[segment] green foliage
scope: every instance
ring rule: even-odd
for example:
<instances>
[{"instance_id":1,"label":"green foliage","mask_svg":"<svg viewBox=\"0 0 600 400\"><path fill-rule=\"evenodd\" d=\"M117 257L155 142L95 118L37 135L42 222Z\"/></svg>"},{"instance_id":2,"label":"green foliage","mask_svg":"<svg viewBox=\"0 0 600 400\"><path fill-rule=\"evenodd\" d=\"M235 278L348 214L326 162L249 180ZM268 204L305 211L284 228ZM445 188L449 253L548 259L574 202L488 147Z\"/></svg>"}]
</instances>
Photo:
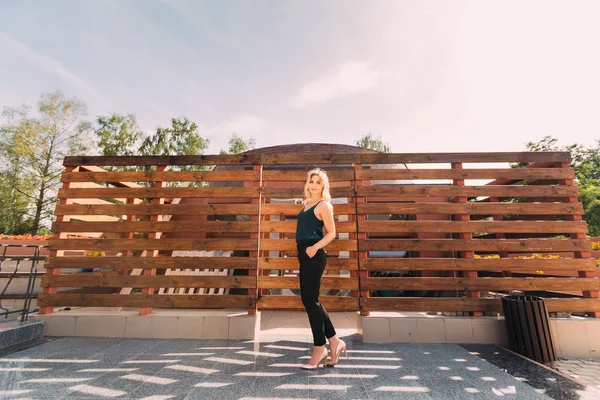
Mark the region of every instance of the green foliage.
<instances>
[{"instance_id":1,"label":"green foliage","mask_svg":"<svg viewBox=\"0 0 600 400\"><path fill-rule=\"evenodd\" d=\"M159 127L154 135L145 138L142 143L139 152L142 155L199 155L208 148L209 140L201 137L199 133L199 129L196 123L191 121L186 117L181 118L172 118L170 127L165 128Z\"/></svg>"},{"instance_id":2,"label":"green foliage","mask_svg":"<svg viewBox=\"0 0 600 400\"><path fill-rule=\"evenodd\" d=\"M229 147L227 151L221 149L219 154L223 155L230 154L240 154L252 149L254 149L256 144L255 139L251 137L247 142L242 138L236 134L233 134L228 143Z\"/></svg>"},{"instance_id":3,"label":"green foliage","mask_svg":"<svg viewBox=\"0 0 600 400\"><path fill-rule=\"evenodd\" d=\"M62 160L69 155L81 155L87 152L88 134L91 125L82 118L87 114L85 104L76 99L67 99L60 91L44 93L37 105L37 116L32 116L29 107L13 108L5 108L3 112L4 123L0 128L0 135L2 159L10 161L2 165L2 171L6 177L3 181L8 187L24 196L19 199L12 197L17 202L15 207L22 207L24 199L28 201L27 214L32 217L30 233L37 234L42 227L42 223L48 221L52 217L56 191L60 183L60 177L62 170ZM18 170L18 177L14 176Z\"/></svg>"},{"instance_id":4,"label":"green foliage","mask_svg":"<svg viewBox=\"0 0 600 400\"><path fill-rule=\"evenodd\" d=\"M125 115L114 113L107 117L103 116L97 116L95 134L99 139L97 144L103 156L129 156L136 155L140 144L144 136L143 131L137 126L136 117L132 114Z\"/></svg>"},{"instance_id":5,"label":"green foliage","mask_svg":"<svg viewBox=\"0 0 600 400\"><path fill-rule=\"evenodd\" d=\"M361 136L359 140L355 141L355 144L360 147L369 149L377 151L383 153L391 153L391 148L388 143L384 143L380 135L375 137L370 133Z\"/></svg>"},{"instance_id":6,"label":"green foliage","mask_svg":"<svg viewBox=\"0 0 600 400\"><path fill-rule=\"evenodd\" d=\"M600 141L596 140L595 145L588 147L579 144L575 144L564 146L558 145L558 139L548 136L546 136L537 142L529 142L525 144L528 151L567 151L571 153L572 160L571 165L575 172L576 178L575 182L578 186L580 191L579 201L582 203L584 210L584 216L589 228L589 235L596 236L600 235ZM521 164L514 167L521 167L524 165Z\"/></svg>"}]
</instances>

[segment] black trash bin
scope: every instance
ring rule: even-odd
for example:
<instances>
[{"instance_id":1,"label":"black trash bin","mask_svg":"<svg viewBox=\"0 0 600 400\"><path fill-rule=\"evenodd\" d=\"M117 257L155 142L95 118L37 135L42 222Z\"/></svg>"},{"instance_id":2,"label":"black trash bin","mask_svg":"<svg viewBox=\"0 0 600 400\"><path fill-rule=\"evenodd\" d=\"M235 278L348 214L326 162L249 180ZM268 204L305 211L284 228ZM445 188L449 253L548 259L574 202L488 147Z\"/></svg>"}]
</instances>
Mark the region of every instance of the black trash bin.
<instances>
[{"instance_id":1,"label":"black trash bin","mask_svg":"<svg viewBox=\"0 0 600 400\"><path fill-rule=\"evenodd\" d=\"M508 336L510 349L520 354L537 361L545 364L549 364L556 361L556 355L550 329L547 309L543 298L535 296L526 296L508 295L502 297L502 305L505 317L505 324Z\"/></svg>"}]
</instances>

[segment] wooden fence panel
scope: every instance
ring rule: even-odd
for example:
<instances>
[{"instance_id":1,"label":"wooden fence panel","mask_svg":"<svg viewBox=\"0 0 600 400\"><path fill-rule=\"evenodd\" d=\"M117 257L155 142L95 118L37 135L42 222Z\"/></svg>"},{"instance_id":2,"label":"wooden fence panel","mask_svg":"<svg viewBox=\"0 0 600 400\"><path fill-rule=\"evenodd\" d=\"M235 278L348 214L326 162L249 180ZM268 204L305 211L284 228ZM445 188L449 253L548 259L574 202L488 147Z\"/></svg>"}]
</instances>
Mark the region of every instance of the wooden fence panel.
<instances>
[{"instance_id":1,"label":"wooden fence panel","mask_svg":"<svg viewBox=\"0 0 600 400\"><path fill-rule=\"evenodd\" d=\"M587 233L577 187L572 184L575 175L566 152L524 152L515 153L345 154L273 154L129 157L66 157L62 182L50 246L54 252L45 265L50 274L43 278L40 305L46 313L56 306L188 308L303 309L298 293L298 264L294 234L308 165L326 165L331 183L337 238L327 246L328 262L321 286L328 294L320 298L328 310L382 311L386 310L472 312L501 312L499 299L485 297L488 292L523 291L582 294L587 298L548 298L548 310L595 314L600 310L600 287ZM465 168L463 163L507 163L531 163L524 168ZM440 293L443 297L372 297L384 292ZM211 171L172 171L165 167L178 166L218 166ZM150 171L107 171L97 166L143 166ZM88 291L112 288L132 288L129 294L93 294ZM60 287L82 288L80 294L57 292ZM440 163L440 168L413 168L418 163ZM85 251L103 252L103 257L81 257ZM164 199L165 204L149 203L147 199ZM452 291L469 297L445 297ZM100 272L71 273L82 268Z\"/></svg>"}]
</instances>

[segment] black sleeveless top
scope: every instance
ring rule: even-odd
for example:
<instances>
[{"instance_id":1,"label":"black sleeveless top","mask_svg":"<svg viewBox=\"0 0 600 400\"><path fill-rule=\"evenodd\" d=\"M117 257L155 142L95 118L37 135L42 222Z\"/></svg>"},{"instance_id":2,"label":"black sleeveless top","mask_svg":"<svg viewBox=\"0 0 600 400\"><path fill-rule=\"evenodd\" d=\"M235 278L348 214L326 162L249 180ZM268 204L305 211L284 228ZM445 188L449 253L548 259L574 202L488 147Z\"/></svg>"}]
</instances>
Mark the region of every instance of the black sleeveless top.
<instances>
[{"instance_id":1,"label":"black sleeveless top","mask_svg":"<svg viewBox=\"0 0 600 400\"><path fill-rule=\"evenodd\" d=\"M298 215L297 219L296 238L297 244L304 245L312 245L323 239L323 230L324 222L316 217L314 210L322 200L306 210L302 209Z\"/></svg>"}]
</instances>

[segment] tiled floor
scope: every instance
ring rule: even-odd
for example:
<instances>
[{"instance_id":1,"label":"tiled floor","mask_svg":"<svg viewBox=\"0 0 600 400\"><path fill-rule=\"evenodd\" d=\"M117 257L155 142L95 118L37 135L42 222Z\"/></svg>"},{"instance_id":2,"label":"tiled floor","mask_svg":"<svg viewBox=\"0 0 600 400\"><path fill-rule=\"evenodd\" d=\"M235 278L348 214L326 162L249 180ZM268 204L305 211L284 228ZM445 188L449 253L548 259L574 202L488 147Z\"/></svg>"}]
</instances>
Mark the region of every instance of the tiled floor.
<instances>
[{"instance_id":1,"label":"tiled floor","mask_svg":"<svg viewBox=\"0 0 600 400\"><path fill-rule=\"evenodd\" d=\"M0 360L0 398L61 399L94 398L143 399L390 399L494 399L498 398L535 399L550 398L531 386L481 358L475 351L457 345L435 344L364 344L356 334L345 338L349 348L350 360L343 359L337 367L305 372L299 368L309 355L310 344L300 340L291 340L287 337L256 343L247 341L79 338L63 338L2 356ZM567 399L591 398L580 389L580 394L573 392L578 397L560 397Z\"/></svg>"}]
</instances>

